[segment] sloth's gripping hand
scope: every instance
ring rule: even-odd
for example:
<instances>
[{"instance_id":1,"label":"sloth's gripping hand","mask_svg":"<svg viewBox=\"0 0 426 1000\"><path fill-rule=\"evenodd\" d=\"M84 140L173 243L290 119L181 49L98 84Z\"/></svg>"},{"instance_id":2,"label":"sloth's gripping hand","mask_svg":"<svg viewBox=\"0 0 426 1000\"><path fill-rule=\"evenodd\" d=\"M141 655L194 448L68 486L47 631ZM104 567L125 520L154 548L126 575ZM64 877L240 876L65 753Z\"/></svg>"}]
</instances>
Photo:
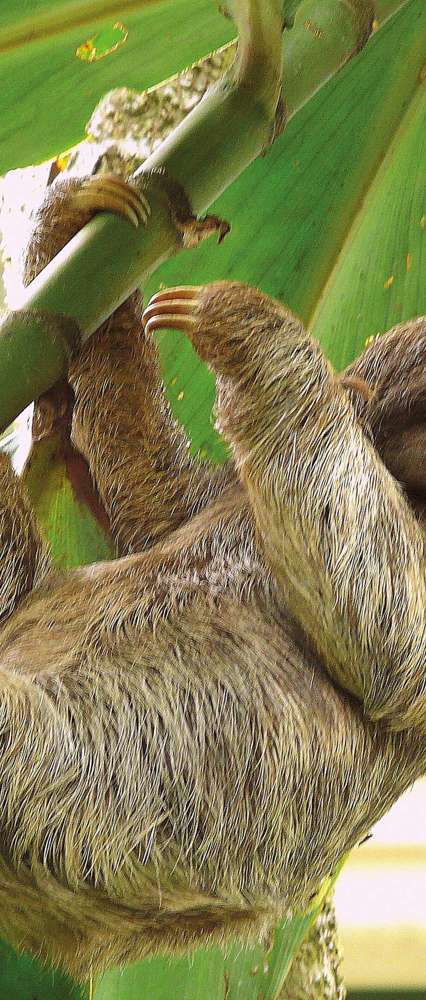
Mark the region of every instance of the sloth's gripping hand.
<instances>
[{"instance_id":1,"label":"sloth's gripping hand","mask_svg":"<svg viewBox=\"0 0 426 1000\"><path fill-rule=\"evenodd\" d=\"M141 551L154 544L201 509L233 479L233 470L228 467L214 469L191 458L187 439L181 427L173 420L164 391L155 342L145 335L141 322L142 298L136 291L96 332L73 363L68 376L74 395L72 430L73 442L84 457L109 519L119 554ZM26 254L25 281L30 281L97 212L110 211L122 215L134 226L146 224L150 214L150 206L145 194L131 184L111 174L85 178L59 178L50 189L36 217L34 232Z\"/></svg>"},{"instance_id":2,"label":"sloth's gripping hand","mask_svg":"<svg viewBox=\"0 0 426 1000\"><path fill-rule=\"evenodd\" d=\"M399 487L360 428L349 399L320 350L294 315L264 294L240 284L223 282L204 287L174 288L156 295L143 315L147 333L169 326L186 331L197 350L218 374L218 421L233 450L239 473L247 489L264 552L282 592L284 602L310 638L330 675L346 690L362 700L367 716L400 730L414 725L426 734L426 603L424 535Z\"/></svg>"}]
</instances>

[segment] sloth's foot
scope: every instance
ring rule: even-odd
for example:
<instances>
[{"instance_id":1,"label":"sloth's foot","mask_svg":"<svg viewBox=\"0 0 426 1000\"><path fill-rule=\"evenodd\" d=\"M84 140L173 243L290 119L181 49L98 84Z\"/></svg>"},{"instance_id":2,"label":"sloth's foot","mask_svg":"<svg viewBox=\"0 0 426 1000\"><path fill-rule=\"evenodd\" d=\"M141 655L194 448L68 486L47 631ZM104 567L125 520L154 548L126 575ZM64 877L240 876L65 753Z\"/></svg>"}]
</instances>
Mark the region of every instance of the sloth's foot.
<instances>
[{"instance_id":1,"label":"sloth's foot","mask_svg":"<svg viewBox=\"0 0 426 1000\"><path fill-rule=\"evenodd\" d=\"M258 290L237 282L222 281L206 285L172 287L153 296L143 314L142 320L147 334L163 329L176 329L185 332L202 358L220 374L235 374L237 366L244 366L249 362L257 348L264 354L265 348L278 328L284 324L289 315L283 307Z\"/></svg>"},{"instance_id":2,"label":"sloth's foot","mask_svg":"<svg viewBox=\"0 0 426 1000\"><path fill-rule=\"evenodd\" d=\"M115 175L106 174L92 177L87 179L82 187L71 195L71 207L85 213L88 218L100 212L110 212L123 216L136 228L141 224L146 225L151 212L149 202L145 195L137 190L132 184Z\"/></svg>"}]
</instances>

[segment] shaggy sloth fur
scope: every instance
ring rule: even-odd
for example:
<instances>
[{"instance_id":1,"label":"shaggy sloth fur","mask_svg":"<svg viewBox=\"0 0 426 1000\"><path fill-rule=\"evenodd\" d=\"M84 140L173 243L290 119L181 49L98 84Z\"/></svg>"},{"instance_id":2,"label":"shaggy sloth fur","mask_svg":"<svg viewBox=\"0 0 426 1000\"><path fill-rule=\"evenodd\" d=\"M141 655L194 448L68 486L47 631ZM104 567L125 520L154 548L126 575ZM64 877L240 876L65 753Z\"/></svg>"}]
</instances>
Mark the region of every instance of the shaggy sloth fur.
<instances>
[{"instance_id":1,"label":"shaggy sloth fur","mask_svg":"<svg viewBox=\"0 0 426 1000\"><path fill-rule=\"evenodd\" d=\"M225 281L196 290L186 321L193 345L217 375L217 415L234 458L216 471L190 458L184 436L171 417L161 383L155 344L141 323L141 299L136 293L105 323L74 363L68 376L75 395L72 438L87 462L111 524L120 559L59 574L50 564L25 493L3 454L0 459L1 632L0 935L62 966L77 976L161 952L180 952L213 943L260 938L291 908L305 905L347 850L357 843L426 766L426 587L423 518L426 319L414 320L377 339L340 380L294 314L257 290ZM27 257L27 281L31 280L89 217L72 199L82 181L55 184L41 210Z\"/></svg>"}]
</instances>

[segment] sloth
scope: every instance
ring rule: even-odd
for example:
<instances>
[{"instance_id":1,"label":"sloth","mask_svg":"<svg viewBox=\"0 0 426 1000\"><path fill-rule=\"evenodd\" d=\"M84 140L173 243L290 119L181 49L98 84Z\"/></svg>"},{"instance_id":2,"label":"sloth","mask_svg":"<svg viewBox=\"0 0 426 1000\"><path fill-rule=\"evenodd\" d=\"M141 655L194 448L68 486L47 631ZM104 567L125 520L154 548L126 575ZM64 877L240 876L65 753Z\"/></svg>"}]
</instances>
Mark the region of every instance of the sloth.
<instances>
[{"instance_id":1,"label":"sloth","mask_svg":"<svg viewBox=\"0 0 426 1000\"><path fill-rule=\"evenodd\" d=\"M72 363L68 376L74 397L72 432L110 520L119 558L61 573L52 566L24 489L4 454L0 458L1 742L0 935L83 979L89 973L156 954L189 952L196 947L263 940L280 919L308 904L325 879L426 766L426 601L424 505L426 481L424 468L426 319L413 320L376 340L342 376L336 374L300 322L284 305L241 283L221 282L207 286L174 288L158 293L143 314L140 292L135 292L97 332ZM233 456L225 466L214 468L191 457L183 430L173 421L164 392L153 332L166 327L183 330L217 377L216 418ZM56 181L40 211L25 262L28 283L99 208L126 212L144 199L136 184L97 179Z\"/></svg>"}]
</instances>

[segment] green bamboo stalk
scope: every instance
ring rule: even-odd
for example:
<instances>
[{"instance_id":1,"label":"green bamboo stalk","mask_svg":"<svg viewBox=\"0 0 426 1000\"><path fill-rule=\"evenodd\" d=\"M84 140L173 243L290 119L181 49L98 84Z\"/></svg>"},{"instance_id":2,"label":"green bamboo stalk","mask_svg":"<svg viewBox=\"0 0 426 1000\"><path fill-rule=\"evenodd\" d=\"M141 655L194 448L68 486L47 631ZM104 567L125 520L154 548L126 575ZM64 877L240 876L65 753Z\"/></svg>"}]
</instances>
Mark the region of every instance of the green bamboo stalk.
<instances>
[{"instance_id":1,"label":"green bamboo stalk","mask_svg":"<svg viewBox=\"0 0 426 1000\"><path fill-rule=\"evenodd\" d=\"M353 0L349 3L322 3L317 0L302 0L296 15L293 29L287 33L284 66L285 94L289 121L300 109L346 62L360 51L368 39L371 32L375 13L373 0Z\"/></svg>"}]
</instances>

